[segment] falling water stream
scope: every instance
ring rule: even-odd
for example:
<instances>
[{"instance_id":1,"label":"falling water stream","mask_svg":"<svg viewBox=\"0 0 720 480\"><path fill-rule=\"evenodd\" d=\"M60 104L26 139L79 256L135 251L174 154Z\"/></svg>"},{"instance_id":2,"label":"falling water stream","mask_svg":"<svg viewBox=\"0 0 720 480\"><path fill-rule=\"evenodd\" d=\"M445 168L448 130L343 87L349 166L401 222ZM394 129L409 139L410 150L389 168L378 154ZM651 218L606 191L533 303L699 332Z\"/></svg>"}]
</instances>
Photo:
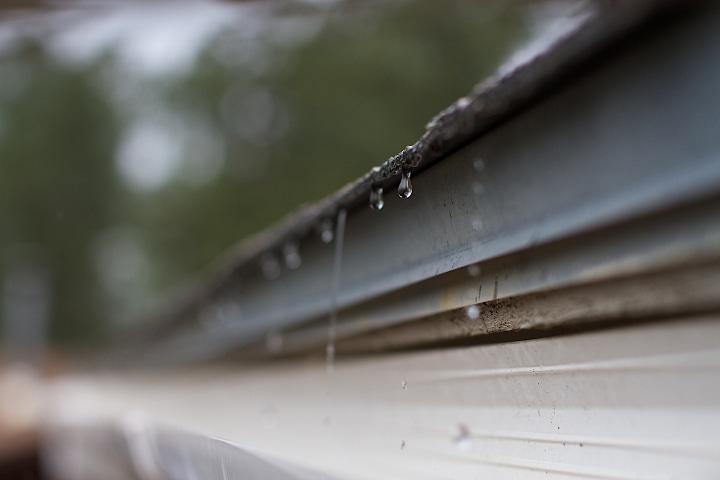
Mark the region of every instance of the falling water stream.
<instances>
[{"instance_id":1,"label":"falling water stream","mask_svg":"<svg viewBox=\"0 0 720 480\"><path fill-rule=\"evenodd\" d=\"M335 248L332 277L331 298L331 308L326 349L326 364L328 371L334 370L335 352L335 347L337 323L338 299L338 295L344 245L345 226L347 217L347 210L341 209L337 214L335 241Z\"/></svg>"}]
</instances>

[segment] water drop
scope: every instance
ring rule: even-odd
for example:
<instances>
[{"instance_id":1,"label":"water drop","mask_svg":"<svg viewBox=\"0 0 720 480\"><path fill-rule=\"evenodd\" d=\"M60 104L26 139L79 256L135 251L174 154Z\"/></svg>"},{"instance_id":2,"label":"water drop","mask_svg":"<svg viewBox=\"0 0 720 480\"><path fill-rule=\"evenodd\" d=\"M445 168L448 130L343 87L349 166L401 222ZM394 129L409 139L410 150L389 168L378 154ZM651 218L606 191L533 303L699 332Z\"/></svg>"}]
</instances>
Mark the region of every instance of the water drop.
<instances>
[{"instance_id":1,"label":"water drop","mask_svg":"<svg viewBox=\"0 0 720 480\"><path fill-rule=\"evenodd\" d=\"M402 442L401 440L400 448L401 450L404 449L406 444L404 440Z\"/></svg>"},{"instance_id":2,"label":"water drop","mask_svg":"<svg viewBox=\"0 0 720 480\"><path fill-rule=\"evenodd\" d=\"M480 309L481 308L476 305L471 305L466 308L466 316L470 319L476 319L480 317L480 313L481 313Z\"/></svg>"},{"instance_id":3,"label":"water drop","mask_svg":"<svg viewBox=\"0 0 720 480\"><path fill-rule=\"evenodd\" d=\"M476 158L473 162L473 166L476 172L479 172L485 169L485 161L481 158Z\"/></svg>"},{"instance_id":4,"label":"water drop","mask_svg":"<svg viewBox=\"0 0 720 480\"><path fill-rule=\"evenodd\" d=\"M326 344L326 367L329 372L331 372L334 370L335 354L335 348L334 344Z\"/></svg>"},{"instance_id":5,"label":"water drop","mask_svg":"<svg viewBox=\"0 0 720 480\"><path fill-rule=\"evenodd\" d=\"M470 449L472 442L471 436L468 428L465 425L461 424L457 426L459 431L457 436L453 440L456 447L460 450L466 451Z\"/></svg>"},{"instance_id":6,"label":"water drop","mask_svg":"<svg viewBox=\"0 0 720 480\"><path fill-rule=\"evenodd\" d=\"M411 167L417 167L421 163L423 158L422 154L417 151L418 150L413 150L413 152L410 156L409 165Z\"/></svg>"},{"instance_id":7,"label":"water drop","mask_svg":"<svg viewBox=\"0 0 720 480\"><path fill-rule=\"evenodd\" d=\"M198 322L204 329L209 330L214 330L220 327L220 324L216 310L215 306L205 306L199 313L198 318Z\"/></svg>"},{"instance_id":8,"label":"water drop","mask_svg":"<svg viewBox=\"0 0 720 480\"><path fill-rule=\"evenodd\" d=\"M271 353L279 353L283 350L284 340L282 334L279 332L274 331L269 333L266 337L265 342L267 350Z\"/></svg>"},{"instance_id":9,"label":"water drop","mask_svg":"<svg viewBox=\"0 0 720 480\"><path fill-rule=\"evenodd\" d=\"M322 222L320 226L320 235L322 242L327 244L332 242L334 238L333 225L333 221L329 218L325 218Z\"/></svg>"},{"instance_id":10,"label":"water drop","mask_svg":"<svg viewBox=\"0 0 720 480\"><path fill-rule=\"evenodd\" d=\"M479 195L483 195L485 192L485 188L482 184L478 182L474 182L472 185L472 190L474 194Z\"/></svg>"},{"instance_id":11,"label":"water drop","mask_svg":"<svg viewBox=\"0 0 720 480\"><path fill-rule=\"evenodd\" d=\"M401 384L401 386L403 390L407 390L408 389L408 385L406 381L402 381Z\"/></svg>"},{"instance_id":12,"label":"water drop","mask_svg":"<svg viewBox=\"0 0 720 480\"><path fill-rule=\"evenodd\" d=\"M464 109L468 107L472 102L470 98L466 97L462 97L456 101L455 104L458 109Z\"/></svg>"},{"instance_id":13,"label":"water drop","mask_svg":"<svg viewBox=\"0 0 720 480\"><path fill-rule=\"evenodd\" d=\"M299 252L298 244L293 242L287 242L283 247L283 252L285 264L288 268L293 270L299 268L302 262Z\"/></svg>"},{"instance_id":14,"label":"water drop","mask_svg":"<svg viewBox=\"0 0 720 480\"><path fill-rule=\"evenodd\" d=\"M227 300L205 306L200 312L198 320L202 327L208 330L216 330L222 328L227 325L238 321L242 316L242 312L239 304L235 301Z\"/></svg>"},{"instance_id":15,"label":"water drop","mask_svg":"<svg viewBox=\"0 0 720 480\"><path fill-rule=\"evenodd\" d=\"M482 229L484 225L482 220L477 218L472 221L472 228L477 231Z\"/></svg>"},{"instance_id":16,"label":"water drop","mask_svg":"<svg viewBox=\"0 0 720 480\"><path fill-rule=\"evenodd\" d=\"M271 280L275 279L279 277L281 273L281 268L279 263L277 259L273 256L268 254L263 259L261 268L263 274L266 279Z\"/></svg>"},{"instance_id":17,"label":"water drop","mask_svg":"<svg viewBox=\"0 0 720 480\"><path fill-rule=\"evenodd\" d=\"M371 190L370 197L370 207L374 210L378 211L383 209L384 205L383 194L383 188L379 186L373 186Z\"/></svg>"},{"instance_id":18,"label":"water drop","mask_svg":"<svg viewBox=\"0 0 720 480\"><path fill-rule=\"evenodd\" d=\"M410 179L411 175L411 170L407 169L402 169L402 175L401 180L398 187L398 193L399 197L405 199L411 196L413 191L412 184Z\"/></svg>"},{"instance_id":19,"label":"water drop","mask_svg":"<svg viewBox=\"0 0 720 480\"><path fill-rule=\"evenodd\" d=\"M468 275L474 278L478 278L481 275L482 271L480 266L476 264L474 264L467 267L467 269Z\"/></svg>"}]
</instances>

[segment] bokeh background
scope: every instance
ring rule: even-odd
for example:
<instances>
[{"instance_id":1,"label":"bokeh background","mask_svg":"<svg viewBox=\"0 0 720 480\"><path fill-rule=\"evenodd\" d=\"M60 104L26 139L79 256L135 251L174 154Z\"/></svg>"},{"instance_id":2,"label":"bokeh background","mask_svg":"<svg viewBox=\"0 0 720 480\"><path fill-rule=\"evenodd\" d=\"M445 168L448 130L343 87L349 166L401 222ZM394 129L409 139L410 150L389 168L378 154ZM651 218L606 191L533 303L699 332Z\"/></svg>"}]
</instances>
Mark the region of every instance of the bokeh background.
<instances>
[{"instance_id":1,"label":"bokeh background","mask_svg":"<svg viewBox=\"0 0 720 480\"><path fill-rule=\"evenodd\" d=\"M260 230L303 203L315 201L371 169L419 138L427 121L493 71L508 54L529 37L553 4L528 2L454 1L318 1L312 2L75 3L0 7L0 310L4 350L18 356L49 343L59 348L82 349L106 341L135 324L143 312L197 276L218 256L245 237Z\"/></svg>"}]
</instances>

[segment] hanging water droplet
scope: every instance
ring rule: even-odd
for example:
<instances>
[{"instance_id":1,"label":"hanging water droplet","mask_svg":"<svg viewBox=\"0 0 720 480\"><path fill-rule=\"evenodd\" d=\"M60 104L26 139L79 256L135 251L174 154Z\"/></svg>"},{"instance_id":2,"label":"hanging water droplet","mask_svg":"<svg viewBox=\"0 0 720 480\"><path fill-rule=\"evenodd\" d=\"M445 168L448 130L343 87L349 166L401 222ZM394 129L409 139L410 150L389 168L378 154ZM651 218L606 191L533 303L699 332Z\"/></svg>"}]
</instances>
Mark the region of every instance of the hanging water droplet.
<instances>
[{"instance_id":1,"label":"hanging water droplet","mask_svg":"<svg viewBox=\"0 0 720 480\"><path fill-rule=\"evenodd\" d=\"M327 218L322 221L320 228L320 235L322 242L326 243L331 243L334 237L333 227L334 227L332 219Z\"/></svg>"},{"instance_id":2,"label":"hanging water droplet","mask_svg":"<svg viewBox=\"0 0 720 480\"><path fill-rule=\"evenodd\" d=\"M457 436L453 440L456 447L460 450L465 451L470 449L472 442L471 435L468 428L465 425L461 424L458 427L459 432Z\"/></svg>"},{"instance_id":3,"label":"hanging water droplet","mask_svg":"<svg viewBox=\"0 0 720 480\"><path fill-rule=\"evenodd\" d=\"M198 320L202 327L208 330L216 330L224 327L234 322L239 321L242 316L242 312L240 306L237 302L230 300L226 300L206 306L200 311Z\"/></svg>"},{"instance_id":4,"label":"hanging water droplet","mask_svg":"<svg viewBox=\"0 0 720 480\"><path fill-rule=\"evenodd\" d=\"M265 342L267 350L271 353L280 353L283 348L284 340L282 334L279 332L274 331L269 333L266 337Z\"/></svg>"},{"instance_id":5,"label":"hanging water droplet","mask_svg":"<svg viewBox=\"0 0 720 480\"><path fill-rule=\"evenodd\" d=\"M479 195L483 195L485 192L485 188L482 184L478 182L474 182L472 185L472 190L474 194Z\"/></svg>"},{"instance_id":6,"label":"hanging water droplet","mask_svg":"<svg viewBox=\"0 0 720 480\"><path fill-rule=\"evenodd\" d=\"M407 169L403 169L402 172L401 180L398 187L398 193L399 197L405 199L411 196L413 191L412 184L410 179L411 175L411 170Z\"/></svg>"},{"instance_id":7,"label":"hanging water droplet","mask_svg":"<svg viewBox=\"0 0 720 480\"><path fill-rule=\"evenodd\" d=\"M408 389L408 385L406 381L402 381L401 384L401 386L403 390L407 390Z\"/></svg>"},{"instance_id":8,"label":"hanging water droplet","mask_svg":"<svg viewBox=\"0 0 720 480\"><path fill-rule=\"evenodd\" d=\"M293 242L287 242L283 247L283 252L285 264L288 268L293 270L299 268L302 262L297 243Z\"/></svg>"},{"instance_id":9,"label":"hanging water droplet","mask_svg":"<svg viewBox=\"0 0 720 480\"><path fill-rule=\"evenodd\" d=\"M467 269L468 275L474 278L478 278L481 275L482 271L480 266L476 264L474 264L467 267Z\"/></svg>"},{"instance_id":10,"label":"hanging water droplet","mask_svg":"<svg viewBox=\"0 0 720 480\"><path fill-rule=\"evenodd\" d=\"M476 158L473 162L473 166L476 172L479 172L485 169L485 161L481 158Z\"/></svg>"},{"instance_id":11,"label":"hanging water droplet","mask_svg":"<svg viewBox=\"0 0 720 480\"><path fill-rule=\"evenodd\" d=\"M370 207L374 210L378 211L383 209L384 205L383 194L383 188L379 186L373 186L371 190L369 204L370 202Z\"/></svg>"},{"instance_id":12,"label":"hanging water droplet","mask_svg":"<svg viewBox=\"0 0 720 480\"><path fill-rule=\"evenodd\" d=\"M275 279L279 277L281 273L281 268L279 263L277 259L272 255L268 254L269 255L264 256L261 267L263 275L266 279L271 280Z\"/></svg>"},{"instance_id":13,"label":"hanging water droplet","mask_svg":"<svg viewBox=\"0 0 720 480\"><path fill-rule=\"evenodd\" d=\"M401 440L400 448L401 450L404 449L406 444L404 440L402 442Z\"/></svg>"},{"instance_id":14,"label":"hanging water droplet","mask_svg":"<svg viewBox=\"0 0 720 480\"><path fill-rule=\"evenodd\" d=\"M470 319L476 319L480 317L481 310L479 309L481 308L476 305L473 305L466 307L466 316Z\"/></svg>"}]
</instances>

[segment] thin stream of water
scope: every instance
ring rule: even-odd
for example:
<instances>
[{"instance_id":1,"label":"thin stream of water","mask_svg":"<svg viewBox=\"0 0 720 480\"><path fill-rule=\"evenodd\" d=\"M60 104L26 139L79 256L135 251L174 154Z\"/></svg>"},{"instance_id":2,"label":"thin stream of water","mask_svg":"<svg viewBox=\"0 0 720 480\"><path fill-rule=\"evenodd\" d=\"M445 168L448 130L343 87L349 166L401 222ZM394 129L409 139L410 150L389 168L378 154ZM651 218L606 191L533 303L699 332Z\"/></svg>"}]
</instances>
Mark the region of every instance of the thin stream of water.
<instances>
[{"instance_id":1,"label":"thin stream of water","mask_svg":"<svg viewBox=\"0 0 720 480\"><path fill-rule=\"evenodd\" d=\"M332 371L334 367L335 355L335 349L337 322L338 300L338 295L343 253L345 228L347 213L346 209L342 209L338 212L336 224L335 246L331 294L331 308L326 349L326 363L328 371Z\"/></svg>"}]
</instances>

